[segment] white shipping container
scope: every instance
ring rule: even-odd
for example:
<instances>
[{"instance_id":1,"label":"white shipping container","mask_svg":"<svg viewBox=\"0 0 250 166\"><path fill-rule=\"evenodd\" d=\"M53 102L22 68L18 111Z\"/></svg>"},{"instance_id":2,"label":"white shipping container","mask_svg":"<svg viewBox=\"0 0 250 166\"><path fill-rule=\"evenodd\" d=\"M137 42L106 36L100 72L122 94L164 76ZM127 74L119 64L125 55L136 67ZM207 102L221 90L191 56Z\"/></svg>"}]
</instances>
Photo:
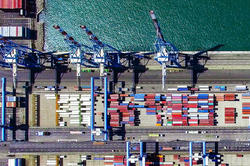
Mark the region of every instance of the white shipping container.
<instances>
[{"instance_id":1,"label":"white shipping container","mask_svg":"<svg viewBox=\"0 0 250 166\"><path fill-rule=\"evenodd\" d=\"M67 163L68 166L78 166L78 163Z\"/></svg>"},{"instance_id":2,"label":"white shipping container","mask_svg":"<svg viewBox=\"0 0 250 166\"><path fill-rule=\"evenodd\" d=\"M177 113L182 112L182 110L172 110L173 113Z\"/></svg>"},{"instance_id":3,"label":"white shipping container","mask_svg":"<svg viewBox=\"0 0 250 166\"><path fill-rule=\"evenodd\" d=\"M70 107L67 105L60 105L60 108L64 108L68 109Z\"/></svg>"},{"instance_id":4,"label":"white shipping container","mask_svg":"<svg viewBox=\"0 0 250 166\"><path fill-rule=\"evenodd\" d=\"M63 118L69 118L69 115L67 114L63 114L59 113L59 116Z\"/></svg>"},{"instance_id":5,"label":"white shipping container","mask_svg":"<svg viewBox=\"0 0 250 166\"><path fill-rule=\"evenodd\" d=\"M198 110L188 110L189 113L193 112L194 114L196 111L196 114Z\"/></svg>"},{"instance_id":6,"label":"white shipping container","mask_svg":"<svg viewBox=\"0 0 250 166\"><path fill-rule=\"evenodd\" d=\"M173 162L160 162L160 164L167 164L165 165L169 164L170 165L175 163Z\"/></svg>"},{"instance_id":7,"label":"white shipping container","mask_svg":"<svg viewBox=\"0 0 250 166\"><path fill-rule=\"evenodd\" d=\"M84 102L80 105L89 105L90 107L91 103L92 102Z\"/></svg>"},{"instance_id":8,"label":"white shipping container","mask_svg":"<svg viewBox=\"0 0 250 166\"><path fill-rule=\"evenodd\" d=\"M172 94L172 96L178 96L179 97L183 95L181 94Z\"/></svg>"},{"instance_id":9,"label":"white shipping container","mask_svg":"<svg viewBox=\"0 0 250 166\"><path fill-rule=\"evenodd\" d=\"M2 36L5 37L9 37L9 27L4 26L3 28L2 26Z\"/></svg>"},{"instance_id":10,"label":"white shipping container","mask_svg":"<svg viewBox=\"0 0 250 166\"><path fill-rule=\"evenodd\" d=\"M202 116L200 117L199 115L199 119L208 119L208 116Z\"/></svg>"},{"instance_id":11,"label":"white shipping container","mask_svg":"<svg viewBox=\"0 0 250 166\"><path fill-rule=\"evenodd\" d=\"M189 118L191 119L198 119L198 117L196 116L192 117Z\"/></svg>"},{"instance_id":12,"label":"white shipping container","mask_svg":"<svg viewBox=\"0 0 250 166\"><path fill-rule=\"evenodd\" d=\"M108 156L104 156L104 158L114 158L114 155L106 155Z\"/></svg>"},{"instance_id":13,"label":"white shipping container","mask_svg":"<svg viewBox=\"0 0 250 166\"><path fill-rule=\"evenodd\" d=\"M17 37L18 33L17 35L18 31L17 27L11 26L9 28L9 37Z\"/></svg>"},{"instance_id":14,"label":"white shipping container","mask_svg":"<svg viewBox=\"0 0 250 166\"><path fill-rule=\"evenodd\" d=\"M91 94L87 95L80 95L80 98L91 98Z\"/></svg>"},{"instance_id":15,"label":"white shipping container","mask_svg":"<svg viewBox=\"0 0 250 166\"><path fill-rule=\"evenodd\" d=\"M56 112L61 113L66 113L68 111L66 110L56 110Z\"/></svg>"},{"instance_id":16,"label":"white shipping container","mask_svg":"<svg viewBox=\"0 0 250 166\"><path fill-rule=\"evenodd\" d=\"M81 110L84 111L90 111L91 110L90 106L89 108L85 108L81 107Z\"/></svg>"},{"instance_id":17,"label":"white shipping container","mask_svg":"<svg viewBox=\"0 0 250 166\"><path fill-rule=\"evenodd\" d=\"M209 91L209 89L207 88L199 88L200 91Z\"/></svg>"},{"instance_id":18,"label":"white shipping container","mask_svg":"<svg viewBox=\"0 0 250 166\"><path fill-rule=\"evenodd\" d=\"M209 108L209 106L207 105L205 106L201 106L201 108Z\"/></svg>"},{"instance_id":19,"label":"white shipping container","mask_svg":"<svg viewBox=\"0 0 250 166\"><path fill-rule=\"evenodd\" d=\"M55 94L45 94L46 97L55 97Z\"/></svg>"},{"instance_id":20,"label":"white shipping container","mask_svg":"<svg viewBox=\"0 0 250 166\"><path fill-rule=\"evenodd\" d=\"M79 118L80 116L75 114L71 114L70 117L71 118Z\"/></svg>"},{"instance_id":21,"label":"white shipping container","mask_svg":"<svg viewBox=\"0 0 250 166\"><path fill-rule=\"evenodd\" d=\"M242 91L247 90L247 86L243 85L237 85L239 86L235 86L235 89L238 91Z\"/></svg>"},{"instance_id":22,"label":"white shipping container","mask_svg":"<svg viewBox=\"0 0 250 166\"><path fill-rule=\"evenodd\" d=\"M209 115L209 113L201 113L200 112L199 117L204 117Z\"/></svg>"},{"instance_id":23,"label":"white shipping container","mask_svg":"<svg viewBox=\"0 0 250 166\"><path fill-rule=\"evenodd\" d=\"M198 103L208 103L208 100L204 101L198 101Z\"/></svg>"},{"instance_id":24,"label":"white shipping container","mask_svg":"<svg viewBox=\"0 0 250 166\"><path fill-rule=\"evenodd\" d=\"M80 111L79 106L69 106L69 109L72 110L78 110L79 112L79 109Z\"/></svg>"},{"instance_id":25,"label":"white shipping container","mask_svg":"<svg viewBox=\"0 0 250 166\"><path fill-rule=\"evenodd\" d=\"M69 101L78 101L78 98L69 98Z\"/></svg>"},{"instance_id":26,"label":"white shipping container","mask_svg":"<svg viewBox=\"0 0 250 166\"><path fill-rule=\"evenodd\" d=\"M86 122L90 121L90 118L82 118L82 121Z\"/></svg>"},{"instance_id":27,"label":"white shipping container","mask_svg":"<svg viewBox=\"0 0 250 166\"><path fill-rule=\"evenodd\" d=\"M91 99L87 98L81 98L80 101L91 101Z\"/></svg>"},{"instance_id":28,"label":"white shipping container","mask_svg":"<svg viewBox=\"0 0 250 166\"><path fill-rule=\"evenodd\" d=\"M197 113L191 113L187 116L192 117L194 117L198 115Z\"/></svg>"},{"instance_id":29,"label":"white shipping container","mask_svg":"<svg viewBox=\"0 0 250 166\"><path fill-rule=\"evenodd\" d=\"M8 159L8 166L15 166L15 159Z\"/></svg>"},{"instance_id":30,"label":"white shipping container","mask_svg":"<svg viewBox=\"0 0 250 166\"><path fill-rule=\"evenodd\" d=\"M196 103L198 103L198 101L188 101L189 104Z\"/></svg>"},{"instance_id":31,"label":"white shipping container","mask_svg":"<svg viewBox=\"0 0 250 166\"><path fill-rule=\"evenodd\" d=\"M198 108L189 108L189 110L197 110L198 112Z\"/></svg>"},{"instance_id":32,"label":"white shipping container","mask_svg":"<svg viewBox=\"0 0 250 166\"><path fill-rule=\"evenodd\" d=\"M177 91L177 88L167 88L168 91Z\"/></svg>"},{"instance_id":33,"label":"white shipping container","mask_svg":"<svg viewBox=\"0 0 250 166\"><path fill-rule=\"evenodd\" d=\"M79 111L71 111L73 112L69 112L72 114L79 114Z\"/></svg>"},{"instance_id":34,"label":"white shipping container","mask_svg":"<svg viewBox=\"0 0 250 166\"><path fill-rule=\"evenodd\" d=\"M174 121L171 123L176 124L182 124L182 121Z\"/></svg>"},{"instance_id":35,"label":"white shipping container","mask_svg":"<svg viewBox=\"0 0 250 166\"><path fill-rule=\"evenodd\" d=\"M200 85L199 88L209 88L211 86L205 85Z\"/></svg>"},{"instance_id":36,"label":"white shipping container","mask_svg":"<svg viewBox=\"0 0 250 166\"><path fill-rule=\"evenodd\" d=\"M60 96L59 99L62 100L69 100L69 97L64 96Z\"/></svg>"},{"instance_id":37,"label":"white shipping container","mask_svg":"<svg viewBox=\"0 0 250 166\"><path fill-rule=\"evenodd\" d=\"M18 26L17 35L17 37L23 37L24 35L24 30L25 30L27 29L20 26Z\"/></svg>"}]
</instances>

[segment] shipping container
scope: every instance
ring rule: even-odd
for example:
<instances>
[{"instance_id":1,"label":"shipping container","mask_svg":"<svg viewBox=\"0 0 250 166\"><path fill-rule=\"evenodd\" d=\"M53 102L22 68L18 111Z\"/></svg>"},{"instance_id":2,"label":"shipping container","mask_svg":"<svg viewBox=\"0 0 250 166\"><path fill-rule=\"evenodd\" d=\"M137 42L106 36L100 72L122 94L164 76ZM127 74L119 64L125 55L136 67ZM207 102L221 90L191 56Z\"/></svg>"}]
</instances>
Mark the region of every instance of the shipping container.
<instances>
[{"instance_id":1,"label":"shipping container","mask_svg":"<svg viewBox=\"0 0 250 166\"><path fill-rule=\"evenodd\" d=\"M0 3L0 9L21 9L23 7L22 4L23 1L21 0L1 0Z\"/></svg>"}]
</instances>

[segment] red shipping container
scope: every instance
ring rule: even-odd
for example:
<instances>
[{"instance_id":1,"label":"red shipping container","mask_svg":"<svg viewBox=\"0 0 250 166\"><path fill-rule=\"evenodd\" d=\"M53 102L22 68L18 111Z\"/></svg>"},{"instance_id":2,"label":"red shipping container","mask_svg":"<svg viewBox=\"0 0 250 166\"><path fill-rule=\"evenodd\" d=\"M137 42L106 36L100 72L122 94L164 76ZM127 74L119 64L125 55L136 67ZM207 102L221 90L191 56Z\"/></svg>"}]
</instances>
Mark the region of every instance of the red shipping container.
<instances>
[{"instance_id":1,"label":"red shipping container","mask_svg":"<svg viewBox=\"0 0 250 166\"><path fill-rule=\"evenodd\" d=\"M198 104L188 104L187 108L197 108L198 106Z\"/></svg>"}]
</instances>

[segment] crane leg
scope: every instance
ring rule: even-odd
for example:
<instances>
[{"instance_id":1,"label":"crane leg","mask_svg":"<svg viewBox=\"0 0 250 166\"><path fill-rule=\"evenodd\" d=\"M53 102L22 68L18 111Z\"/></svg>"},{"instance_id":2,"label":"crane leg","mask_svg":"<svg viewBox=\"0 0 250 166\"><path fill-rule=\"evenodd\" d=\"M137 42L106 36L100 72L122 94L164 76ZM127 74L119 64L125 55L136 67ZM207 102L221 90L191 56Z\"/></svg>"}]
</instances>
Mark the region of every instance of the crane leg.
<instances>
[{"instance_id":1,"label":"crane leg","mask_svg":"<svg viewBox=\"0 0 250 166\"><path fill-rule=\"evenodd\" d=\"M167 73L166 72L166 64L164 64L166 63L162 64L162 91L165 91L165 87L166 77Z\"/></svg>"},{"instance_id":2,"label":"crane leg","mask_svg":"<svg viewBox=\"0 0 250 166\"><path fill-rule=\"evenodd\" d=\"M55 93L58 94L58 90L60 82L61 73L58 68L58 66L56 66L55 71L56 78L55 81Z\"/></svg>"},{"instance_id":3,"label":"crane leg","mask_svg":"<svg viewBox=\"0 0 250 166\"><path fill-rule=\"evenodd\" d=\"M118 81L118 73L115 68L114 70L113 68L113 81L112 92L115 93L115 88Z\"/></svg>"},{"instance_id":4,"label":"crane leg","mask_svg":"<svg viewBox=\"0 0 250 166\"><path fill-rule=\"evenodd\" d=\"M105 76L104 69L104 65L105 64L101 63L99 68L100 70L100 76L101 78ZM104 79L101 79L101 86L103 90L104 87Z\"/></svg>"},{"instance_id":5,"label":"crane leg","mask_svg":"<svg viewBox=\"0 0 250 166\"><path fill-rule=\"evenodd\" d=\"M17 87L17 64L15 63L13 63L12 71L13 73L13 88L16 89Z\"/></svg>"},{"instance_id":6,"label":"crane leg","mask_svg":"<svg viewBox=\"0 0 250 166\"><path fill-rule=\"evenodd\" d=\"M30 82L31 87L34 83L35 77L35 71L32 69L30 69L29 77L30 81Z\"/></svg>"},{"instance_id":7,"label":"crane leg","mask_svg":"<svg viewBox=\"0 0 250 166\"><path fill-rule=\"evenodd\" d=\"M77 64L77 72L76 70L77 74L76 72L77 79L77 82L78 90L81 90L81 64Z\"/></svg>"}]
</instances>

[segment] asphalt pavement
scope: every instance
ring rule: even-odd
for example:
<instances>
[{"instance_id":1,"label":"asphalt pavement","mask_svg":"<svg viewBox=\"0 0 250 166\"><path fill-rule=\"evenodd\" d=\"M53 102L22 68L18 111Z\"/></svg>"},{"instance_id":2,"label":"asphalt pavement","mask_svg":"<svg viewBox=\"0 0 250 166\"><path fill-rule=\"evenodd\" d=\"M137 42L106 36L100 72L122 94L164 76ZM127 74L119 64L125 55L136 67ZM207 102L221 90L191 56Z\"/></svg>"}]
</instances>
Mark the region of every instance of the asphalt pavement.
<instances>
[{"instance_id":1,"label":"asphalt pavement","mask_svg":"<svg viewBox=\"0 0 250 166\"><path fill-rule=\"evenodd\" d=\"M94 145L92 142L89 141L85 142L65 142L61 143L55 142L25 142L11 143L9 151L11 154L14 153L60 153L77 152L96 153L100 154L101 153L109 153L118 152L125 153L126 147L125 142L119 142L113 141L103 145ZM217 149L218 147L219 152L226 151L250 151L250 142L230 141L220 141L219 143L213 142L207 142L206 147L208 149ZM160 147L172 147L174 151L188 151L189 141L171 141L169 142L146 142L146 152L157 152ZM194 151L201 151L202 147L200 143L196 143L192 145ZM131 143L131 147L140 145L137 143ZM165 153L162 150L161 153ZM136 150L138 154L138 150Z\"/></svg>"}]
</instances>

